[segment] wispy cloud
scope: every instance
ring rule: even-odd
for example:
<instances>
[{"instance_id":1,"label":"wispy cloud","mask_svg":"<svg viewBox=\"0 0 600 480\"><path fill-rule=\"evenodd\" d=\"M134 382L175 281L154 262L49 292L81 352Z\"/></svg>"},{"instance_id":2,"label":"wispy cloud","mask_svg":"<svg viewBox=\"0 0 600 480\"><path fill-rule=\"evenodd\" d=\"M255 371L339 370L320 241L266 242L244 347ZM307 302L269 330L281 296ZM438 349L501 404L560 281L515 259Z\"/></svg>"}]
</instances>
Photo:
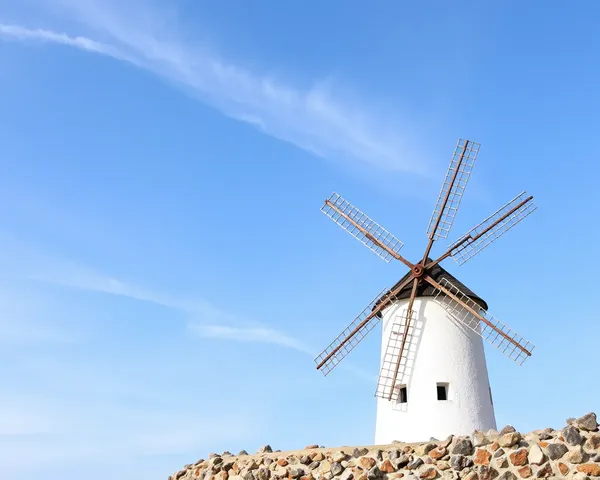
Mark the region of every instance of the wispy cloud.
<instances>
[{"instance_id":1,"label":"wispy cloud","mask_svg":"<svg viewBox=\"0 0 600 480\"><path fill-rule=\"evenodd\" d=\"M200 298L191 299L149 290L126 282L79 267L73 266L66 263L61 265L57 262L52 262L54 266L48 271L27 275L29 279L75 289L124 297L140 301L151 303L188 314L199 320L206 321L216 321L233 320L235 316L215 306L208 301Z\"/></svg>"},{"instance_id":2,"label":"wispy cloud","mask_svg":"<svg viewBox=\"0 0 600 480\"><path fill-rule=\"evenodd\" d=\"M280 331L266 327L261 326L253 327L235 327L231 326L210 324L206 325L198 324L191 324L190 329L202 336L200 337L242 342L259 343L273 344L300 351L312 356L314 352L301 342Z\"/></svg>"},{"instance_id":3,"label":"wispy cloud","mask_svg":"<svg viewBox=\"0 0 600 480\"><path fill-rule=\"evenodd\" d=\"M151 303L182 312L189 315L188 329L201 338L246 343L258 343L275 345L300 352L313 358L316 354L316 350L298 339L284 332L256 322L252 322L233 313L224 311L203 299L189 299L152 291L83 269L64 265L60 270L55 269L50 273L41 273L29 275L30 279L76 289L126 297L136 300ZM338 367L371 383L374 379L373 375L347 362Z\"/></svg>"},{"instance_id":4,"label":"wispy cloud","mask_svg":"<svg viewBox=\"0 0 600 480\"><path fill-rule=\"evenodd\" d=\"M31 29L16 25L0 25L0 36L23 41L49 42L81 49L131 63L154 73L185 90L195 98L217 109L225 115L251 125L264 133L331 160L352 162L391 171L427 175L428 169L422 157L417 158L415 124L418 120L402 121L394 114L373 111L374 100L361 100L340 97L341 87L330 79L315 81L309 89L296 87L265 74L257 74L233 62L225 60L203 45L177 39L178 27L156 20L162 16L146 4L135 2L135 8L120 2L86 2L63 0L59 4L59 13L76 18L85 27L107 38L103 43L84 36L73 36L44 29Z\"/></svg>"}]
</instances>

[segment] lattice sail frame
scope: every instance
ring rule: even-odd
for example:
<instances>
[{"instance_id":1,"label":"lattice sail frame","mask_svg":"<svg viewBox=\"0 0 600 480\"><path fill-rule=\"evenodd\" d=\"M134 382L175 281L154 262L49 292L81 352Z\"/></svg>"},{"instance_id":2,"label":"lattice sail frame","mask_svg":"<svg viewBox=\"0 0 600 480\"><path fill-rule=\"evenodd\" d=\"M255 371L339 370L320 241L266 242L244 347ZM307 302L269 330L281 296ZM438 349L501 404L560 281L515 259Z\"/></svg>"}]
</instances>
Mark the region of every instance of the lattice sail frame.
<instances>
[{"instance_id":1,"label":"lattice sail frame","mask_svg":"<svg viewBox=\"0 0 600 480\"><path fill-rule=\"evenodd\" d=\"M385 261L389 263L393 257L391 253L382 248L367 237L371 235L379 242L389 248L393 252L398 253L405 244L376 222L371 219L364 213L355 207L337 193L333 193L321 208L321 211L329 217L337 224L366 246ZM351 222L344 215L351 219L367 232L367 234Z\"/></svg>"},{"instance_id":2,"label":"lattice sail frame","mask_svg":"<svg viewBox=\"0 0 600 480\"><path fill-rule=\"evenodd\" d=\"M527 359L529 355L502 335L499 333L501 332L523 348L531 353L535 347L534 345L509 328L484 309L452 283L444 277L439 283L462 302L485 318L492 326L488 325L475 316L467 309L462 305L444 294L440 289L436 289L436 293L435 298L439 303L451 316L476 333L516 363L520 365Z\"/></svg>"},{"instance_id":3,"label":"lattice sail frame","mask_svg":"<svg viewBox=\"0 0 600 480\"><path fill-rule=\"evenodd\" d=\"M389 299L389 295L383 295L388 289L386 286L363 310L330 344L319 356L314 359L315 363L319 364L348 337L352 334L362 322L369 317L377 301L382 298L386 303ZM373 329L380 319L379 315L373 315L365 324L362 328L352 335L350 339L333 355L325 362L321 368L324 375L327 376L333 369L359 342Z\"/></svg>"},{"instance_id":4,"label":"lattice sail frame","mask_svg":"<svg viewBox=\"0 0 600 480\"><path fill-rule=\"evenodd\" d=\"M468 261L536 210L536 207L532 199L527 200L527 193L524 191L510 201L457 240L454 244L458 247L450 247L451 251L451 255L456 262L461 265ZM485 230L504 215L522 203L523 204L502 221L486 232ZM469 237L474 238L483 233L480 237L475 240L464 240Z\"/></svg>"},{"instance_id":5,"label":"lattice sail frame","mask_svg":"<svg viewBox=\"0 0 600 480\"><path fill-rule=\"evenodd\" d=\"M480 144L469 140L459 139L439 194L438 199L430 220L426 233L430 237L437 222L437 219L441 211L441 219L435 232L433 239L447 238L451 229L464 192L479 151ZM460 161L460 166L453 185L452 181ZM450 189L450 194L444 207L444 200Z\"/></svg>"},{"instance_id":6,"label":"lattice sail frame","mask_svg":"<svg viewBox=\"0 0 600 480\"><path fill-rule=\"evenodd\" d=\"M407 335L407 341L403 350L395 383L394 376L398 362L398 358L400 351L405 327L408 317L408 313L406 309L402 313L395 318L390 330L390 334L384 355L375 393L375 397L397 401L399 393L399 387L407 382L404 380L409 377L415 362L416 354L413 347L413 341L419 334L420 327L417 323L417 315L414 309L411 313L410 324Z\"/></svg>"}]
</instances>

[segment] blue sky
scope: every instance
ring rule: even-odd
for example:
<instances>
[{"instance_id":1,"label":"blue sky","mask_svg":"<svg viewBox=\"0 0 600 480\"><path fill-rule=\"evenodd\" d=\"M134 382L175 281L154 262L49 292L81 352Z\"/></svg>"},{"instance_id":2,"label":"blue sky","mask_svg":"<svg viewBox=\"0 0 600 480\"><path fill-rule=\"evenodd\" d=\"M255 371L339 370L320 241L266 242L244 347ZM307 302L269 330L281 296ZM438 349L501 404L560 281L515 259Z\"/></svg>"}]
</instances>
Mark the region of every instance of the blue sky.
<instances>
[{"instance_id":1,"label":"blue sky","mask_svg":"<svg viewBox=\"0 0 600 480\"><path fill-rule=\"evenodd\" d=\"M283 450L317 442L329 446L372 442L380 329L374 331L327 379L314 369L312 356L325 347L384 286L393 284L405 271L400 263L385 264L318 212L323 200L336 190L405 242L403 253L413 260L423 253L427 223L457 138L465 137L483 144L450 239L454 239L524 189L535 196L538 211L480 255L460 268L448 259L443 265L489 302L491 312L536 345L533 358L519 368L491 347L487 351L498 424L511 423L522 430L562 425L565 418L597 409L600 388L593 377L597 346L596 278L597 200L600 65L597 2L439 2L427 6L416 2L275 2L0 0L0 135L1 141L0 220L0 471L6 480L43 472L47 478L99 478L124 479L134 473L157 480L212 451L255 449L266 443Z\"/></svg>"}]
</instances>

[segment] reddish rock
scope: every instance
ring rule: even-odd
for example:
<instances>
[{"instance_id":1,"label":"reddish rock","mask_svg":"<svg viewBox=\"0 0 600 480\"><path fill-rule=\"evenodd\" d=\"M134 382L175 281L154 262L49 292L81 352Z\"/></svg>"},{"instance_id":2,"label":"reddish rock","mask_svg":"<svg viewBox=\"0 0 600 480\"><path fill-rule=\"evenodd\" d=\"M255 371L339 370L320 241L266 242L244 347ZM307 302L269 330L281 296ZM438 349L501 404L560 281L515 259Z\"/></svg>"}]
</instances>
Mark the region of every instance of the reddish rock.
<instances>
[{"instance_id":1,"label":"reddish rock","mask_svg":"<svg viewBox=\"0 0 600 480\"><path fill-rule=\"evenodd\" d=\"M587 475L595 476L596 477L600 476L600 464L592 463L587 463L589 464L585 464L577 466L577 471L585 473Z\"/></svg>"},{"instance_id":2,"label":"reddish rock","mask_svg":"<svg viewBox=\"0 0 600 480\"><path fill-rule=\"evenodd\" d=\"M444 447L438 447L429 451L428 455L432 458L436 460L438 460L444 457L447 453L447 449Z\"/></svg>"},{"instance_id":3,"label":"reddish rock","mask_svg":"<svg viewBox=\"0 0 600 480\"><path fill-rule=\"evenodd\" d=\"M311 458L311 460L318 462L324 460L325 457L324 456L322 452L312 452L309 457Z\"/></svg>"},{"instance_id":4,"label":"reddish rock","mask_svg":"<svg viewBox=\"0 0 600 480\"><path fill-rule=\"evenodd\" d=\"M548 442L544 441L540 441L539 443L538 441L538 445L543 448L546 448L548 446Z\"/></svg>"},{"instance_id":5,"label":"reddish rock","mask_svg":"<svg viewBox=\"0 0 600 480\"><path fill-rule=\"evenodd\" d=\"M376 461L374 458L370 457L361 457L359 461L359 465L365 470L369 470L376 465Z\"/></svg>"},{"instance_id":6,"label":"reddish rock","mask_svg":"<svg viewBox=\"0 0 600 480\"><path fill-rule=\"evenodd\" d=\"M566 475L569 473L569 469L564 463L560 462L557 464L559 470L562 475Z\"/></svg>"},{"instance_id":7,"label":"reddish rock","mask_svg":"<svg viewBox=\"0 0 600 480\"><path fill-rule=\"evenodd\" d=\"M474 462L475 464L480 465L488 466L489 465L492 454L490 452L483 448L479 448L476 452Z\"/></svg>"},{"instance_id":8,"label":"reddish rock","mask_svg":"<svg viewBox=\"0 0 600 480\"><path fill-rule=\"evenodd\" d=\"M380 468L380 470L386 473L391 473L395 471L395 469L393 465L389 460L385 460L381 465L379 468Z\"/></svg>"},{"instance_id":9,"label":"reddish rock","mask_svg":"<svg viewBox=\"0 0 600 480\"><path fill-rule=\"evenodd\" d=\"M526 448L522 448L511 453L509 457L511 462L514 466L523 466L527 464L528 451Z\"/></svg>"},{"instance_id":10,"label":"reddish rock","mask_svg":"<svg viewBox=\"0 0 600 480\"><path fill-rule=\"evenodd\" d=\"M500 448L499 443L496 441L495 441L491 444L490 449L493 453L494 452Z\"/></svg>"},{"instance_id":11,"label":"reddish rock","mask_svg":"<svg viewBox=\"0 0 600 480\"><path fill-rule=\"evenodd\" d=\"M549 477L554 474L551 466L550 463L546 463L539 469L536 475L537 478L545 478Z\"/></svg>"},{"instance_id":12,"label":"reddish rock","mask_svg":"<svg viewBox=\"0 0 600 480\"><path fill-rule=\"evenodd\" d=\"M434 468L428 468L420 474L419 478L426 480L430 480L434 479L438 477L438 473L436 469Z\"/></svg>"},{"instance_id":13,"label":"reddish rock","mask_svg":"<svg viewBox=\"0 0 600 480\"><path fill-rule=\"evenodd\" d=\"M313 445L309 445L304 448L306 449L315 449L319 448L319 445L315 444L311 444Z\"/></svg>"},{"instance_id":14,"label":"reddish rock","mask_svg":"<svg viewBox=\"0 0 600 480\"><path fill-rule=\"evenodd\" d=\"M522 466L517 470L521 478L527 478L531 477L532 473L532 470L530 466Z\"/></svg>"},{"instance_id":15,"label":"reddish rock","mask_svg":"<svg viewBox=\"0 0 600 480\"><path fill-rule=\"evenodd\" d=\"M285 459L281 458L277 460L277 464L280 466L284 467L288 465L290 463Z\"/></svg>"}]
</instances>

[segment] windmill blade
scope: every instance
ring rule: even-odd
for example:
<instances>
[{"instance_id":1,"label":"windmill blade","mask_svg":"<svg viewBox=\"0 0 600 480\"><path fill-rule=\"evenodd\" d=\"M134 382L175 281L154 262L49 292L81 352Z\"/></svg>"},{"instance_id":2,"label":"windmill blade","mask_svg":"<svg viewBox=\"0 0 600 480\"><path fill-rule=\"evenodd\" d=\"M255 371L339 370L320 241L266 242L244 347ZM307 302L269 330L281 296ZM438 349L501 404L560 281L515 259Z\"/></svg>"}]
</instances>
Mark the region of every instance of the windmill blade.
<instances>
[{"instance_id":1,"label":"windmill blade","mask_svg":"<svg viewBox=\"0 0 600 480\"><path fill-rule=\"evenodd\" d=\"M533 198L524 191L518 195L483 221L461 237L449 248L448 252L460 266L476 255L525 218L536 210Z\"/></svg>"},{"instance_id":2,"label":"windmill blade","mask_svg":"<svg viewBox=\"0 0 600 480\"><path fill-rule=\"evenodd\" d=\"M392 385L396 384L397 377L402 359L410 326L413 319L413 309L414 301L416 297L417 289L420 282L420 278L414 278L410 296L407 308L407 310L405 326L400 345L400 349L396 364L393 372L392 381ZM393 399L392 398L392 391L389 395L389 400Z\"/></svg>"},{"instance_id":3,"label":"windmill blade","mask_svg":"<svg viewBox=\"0 0 600 480\"><path fill-rule=\"evenodd\" d=\"M386 286L363 310L336 338L314 361L317 363L317 369L321 370L325 376L329 374L334 367L359 343L374 327L380 319L374 310L375 304L387 290Z\"/></svg>"},{"instance_id":4,"label":"windmill blade","mask_svg":"<svg viewBox=\"0 0 600 480\"><path fill-rule=\"evenodd\" d=\"M375 395L376 397L396 401L399 393L401 384L406 383L405 379L409 376L413 367L415 356L414 349L410 348L413 343L413 339L417 336L415 332L416 326L416 315L414 311L411 311L411 317L409 318L408 310L404 310L402 316L398 316L392 325L388 341L382 362Z\"/></svg>"},{"instance_id":5,"label":"windmill blade","mask_svg":"<svg viewBox=\"0 0 600 480\"><path fill-rule=\"evenodd\" d=\"M438 283L427 275L425 279L437 289L435 297L443 308L454 318L486 340L515 362L520 365L532 354L534 346L529 342L491 315L478 304L448 280L444 278Z\"/></svg>"},{"instance_id":6,"label":"windmill blade","mask_svg":"<svg viewBox=\"0 0 600 480\"><path fill-rule=\"evenodd\" d=\"M479 150L480 144L467 140L459 139L439 194L436 206L433 212L428 226L427 233L430 239L429 251L432 242L440 238L447 238L461 201L465 189L467 184ZM424 258L426 258L429 252L428 250Z\"/></svg>"},{"instance_id":7,"label":"windmill blade","mask_svg":"<svg viewBox=\"0 0 600 480\"><path fill-rule=\"evenodd\" d=\"M337 193L333 193L330 198L326 200L321 210L336 223L375 253L385 261L388 262L393 258L400 260L411 268L412 265L403 258L399 253L404 244L398 239L384 228L378 224L357 208L355 207Z\"/></svg>"},{"instance_id":8,"label":"windmill blade","mask_svg":"<svg viewBox=\"0 0 600 480\"><path fill-rule=\"evenodd\" d=\"M393 299L402 289L412 281L412 275L391 291L384 294L387 288L383 289L370 303L336 338L320 355L315 358L316 368L322 370L325 376L359 343L376 324L380 318L378 315Z\"/></svg>"}]
</instances>

